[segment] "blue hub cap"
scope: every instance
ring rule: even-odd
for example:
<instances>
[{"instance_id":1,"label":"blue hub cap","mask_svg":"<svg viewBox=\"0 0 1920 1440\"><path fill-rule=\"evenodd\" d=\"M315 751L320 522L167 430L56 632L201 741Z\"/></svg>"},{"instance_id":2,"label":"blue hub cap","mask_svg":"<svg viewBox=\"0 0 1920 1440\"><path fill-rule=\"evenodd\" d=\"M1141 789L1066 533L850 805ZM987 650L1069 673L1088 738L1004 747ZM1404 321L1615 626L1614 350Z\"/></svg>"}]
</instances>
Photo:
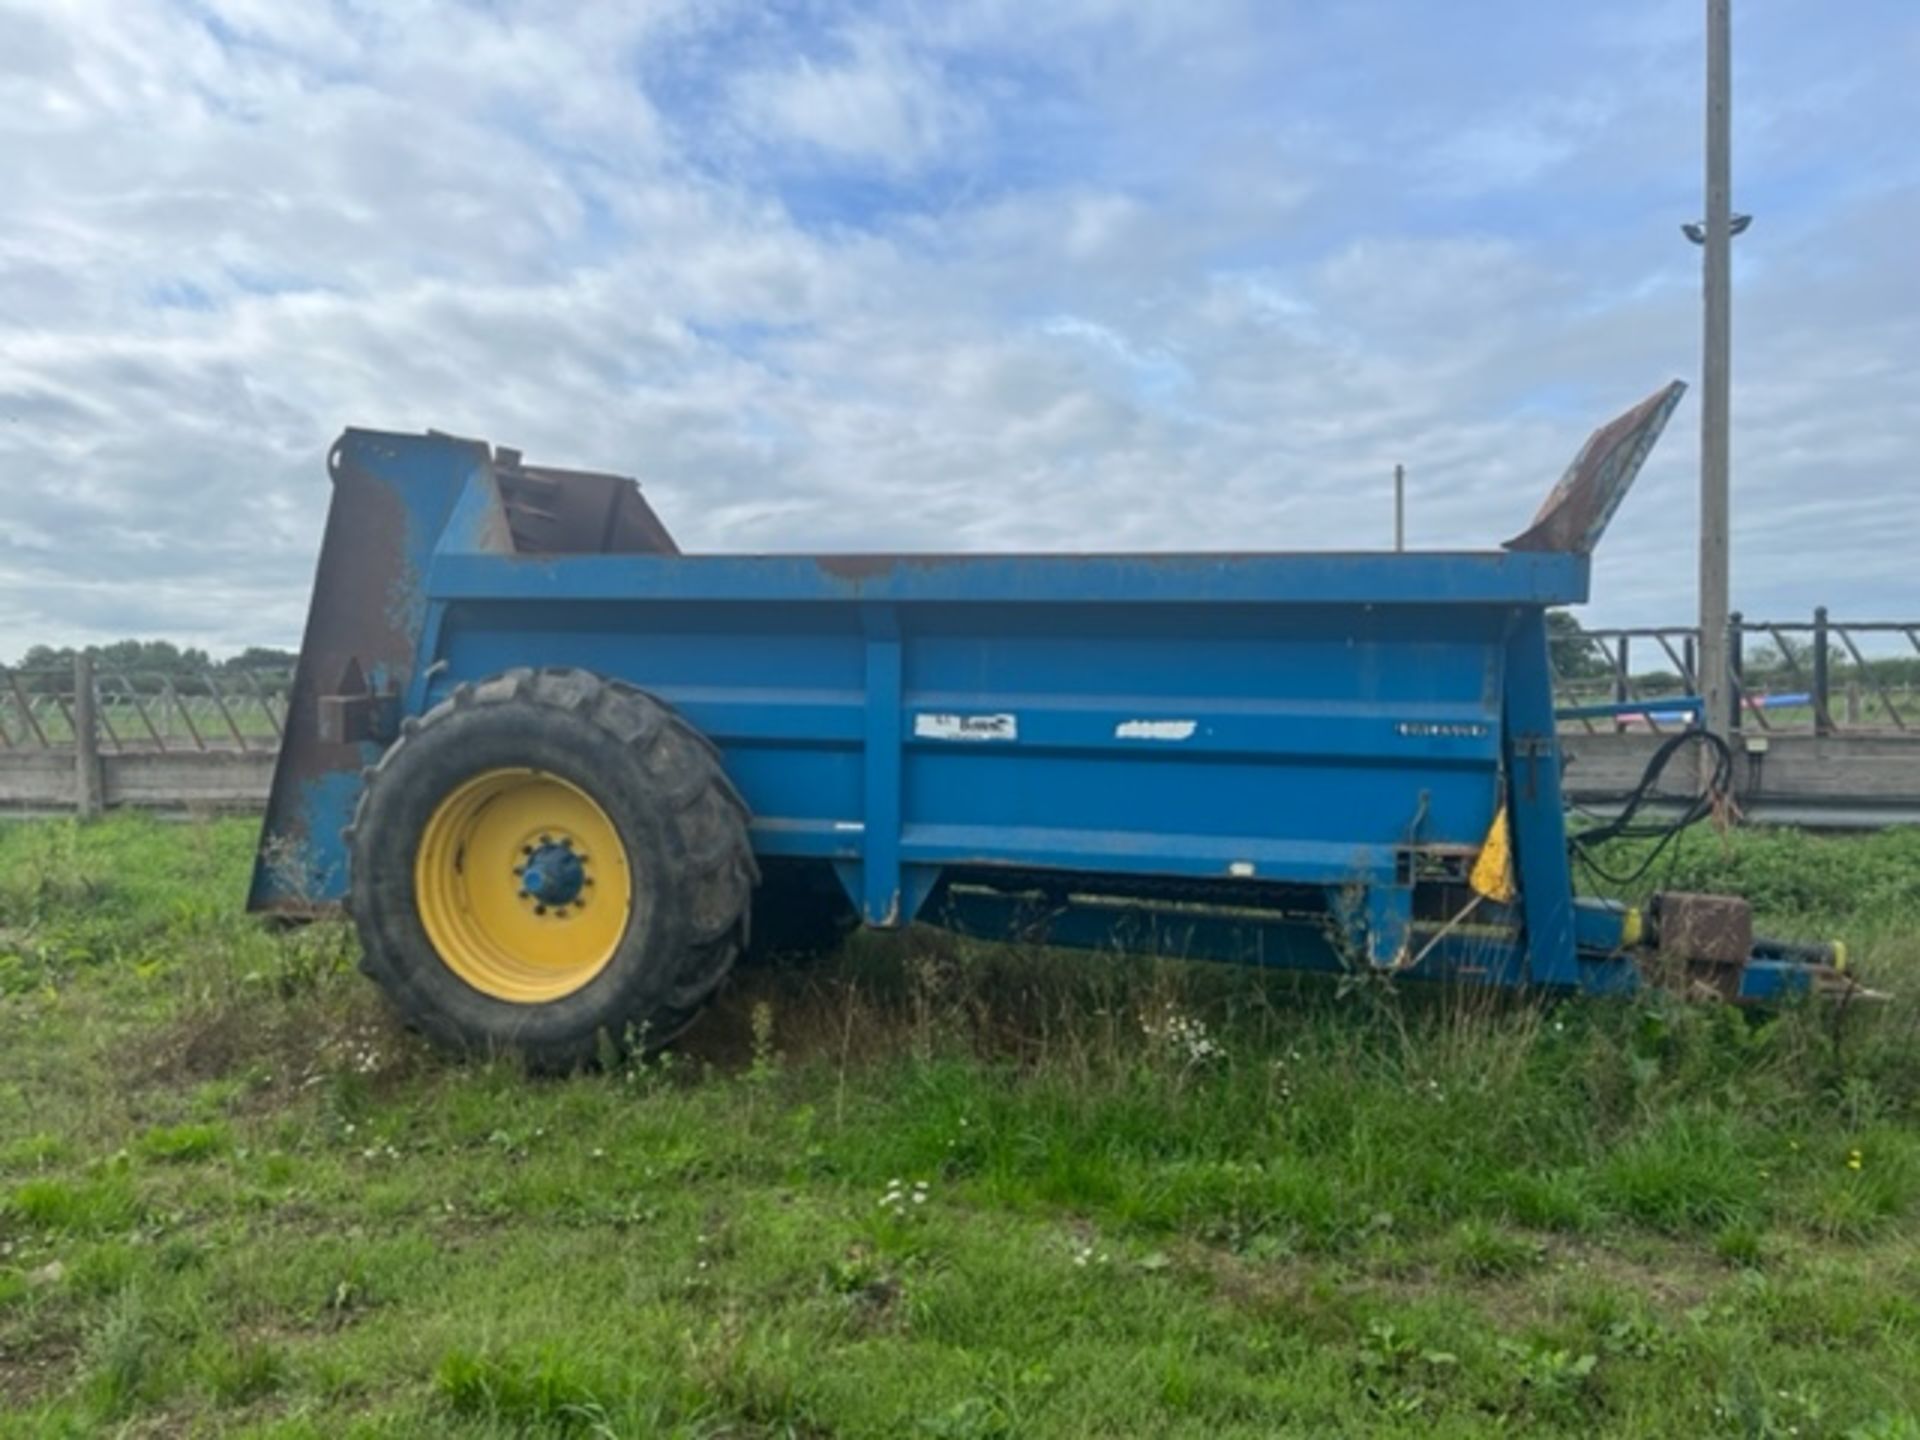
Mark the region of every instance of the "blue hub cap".
<instances>
[{"instance_id":1,"label":"blue hub cap","mask_svg":"<svg viewBox=\"0 0 1920 1440\"><path fill-rule=\"evenodd\" d=\"M579 896L585 881L585 870L581 859L566 841L541 843L526 860L521 876L522 893L540 904L555 907L569 904Z\"/></svg>"}]
</instances>

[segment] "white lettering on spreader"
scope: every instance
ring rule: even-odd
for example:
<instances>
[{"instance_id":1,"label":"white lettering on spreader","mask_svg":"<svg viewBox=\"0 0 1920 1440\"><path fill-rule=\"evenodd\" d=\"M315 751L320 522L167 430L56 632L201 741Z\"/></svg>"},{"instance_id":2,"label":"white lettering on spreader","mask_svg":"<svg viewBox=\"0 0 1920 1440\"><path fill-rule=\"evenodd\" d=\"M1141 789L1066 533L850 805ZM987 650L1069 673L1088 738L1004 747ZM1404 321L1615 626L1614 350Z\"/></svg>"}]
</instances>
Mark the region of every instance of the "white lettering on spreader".
<instances>
[{"instance_id":1,"label":"white lettering on spreader","mask_svg":"<svg viewBox=\"0 0 1920 1440\"><path fill-rule=\"evenodd\" d=\"M1396 724L1395 729L1400 736L1412 738L1482 738L1490 734L1490 727L1484 723L1470 722L1401 721Z\"/></svg>"},{"instance_id":2,"label":"white lettering on spreader","mask_svg":"<svg viewBox=\"0 0 1920 1440\"><path fill-rule=\"evenodd\" d=\"M1197 722L1191 719L1168 720L1135 719L1121 722L1116 726L1114 734L1117 739L1130 740L1183 741L1191 738L1197 731Z\"/></svg>"},{"instance_id":3,"label":"white lettering on spreader","mask_svg":"<svg viewBox=\"0 0 1920 1440\"><path fill-rule=\"evenodd\" d=\"M1008 713L966 714L942 713L919 713L914 718L914 735L920 738L968 742L1013 741L1018 738L1018 724L1016 715Z\"/></svg>"}]
</instances>

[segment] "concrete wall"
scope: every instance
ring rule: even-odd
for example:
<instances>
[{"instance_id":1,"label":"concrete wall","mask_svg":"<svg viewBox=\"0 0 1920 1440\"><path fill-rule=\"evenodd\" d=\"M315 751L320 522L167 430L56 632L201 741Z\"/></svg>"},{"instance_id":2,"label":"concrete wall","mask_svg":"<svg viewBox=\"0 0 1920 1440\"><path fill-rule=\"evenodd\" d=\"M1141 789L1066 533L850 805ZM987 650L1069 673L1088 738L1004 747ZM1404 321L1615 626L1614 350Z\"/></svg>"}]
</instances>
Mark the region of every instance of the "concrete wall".
<instances>
[{"instance_id":1,"label":"concrete wall","mask_svg":"<svg viewBox=\"0 0 1920 1440\"><path fill-rule=\"evenodd\" d=\"M1770 735L1748 732L1736 737L1736 793L1742 812L1751 819L1843 826L1920 822L1920 736L1854 734L1827 736L1799 733ZM1636 785L1654 753L1667 737L1639 732L1585 734L1576 732L1562 734L1566 792L1573 801L1595 805L1620 797ZM1685 753L1671 763L1661 793L1681 799L1697 794L1697 761Z\"/></svg>"},{"instance_id":2,"label":"concrete wall","mask_svg":"<svg viewBox=\"0 0 1920 1440\"><path fill-rule=\"evenodd\" d=\"M276 757L272 752L207 751L155 751L103 752L99 758L104 805L152 809L228 810L256 811L264 807ZM71 750L0 750L0 810L36 812L71 810L75 804L76 762Z\"/></svg>"}]
</instances>

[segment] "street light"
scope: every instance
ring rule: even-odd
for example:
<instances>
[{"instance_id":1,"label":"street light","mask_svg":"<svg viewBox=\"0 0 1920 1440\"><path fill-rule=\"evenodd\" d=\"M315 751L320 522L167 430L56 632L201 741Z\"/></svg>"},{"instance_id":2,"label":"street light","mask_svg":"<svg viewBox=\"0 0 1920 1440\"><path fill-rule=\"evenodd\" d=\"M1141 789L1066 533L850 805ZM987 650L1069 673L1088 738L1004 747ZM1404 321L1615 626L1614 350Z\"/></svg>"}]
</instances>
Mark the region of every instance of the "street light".
<instances>
[{"instance_id":1,"label":"street light","mask_svg":"<svg viewBox=\"0 0 1920 1440\"><path fill-rule=\"evenodd\" d=\"M1704 222L1685 222L1680 227L1686 238L1696 245L1704 245L1706 238L1706 227ZM1737 213L1730 216L1729 236L1739 236L1750 226L1753 217L1749 214Z\"/></svg>"}]
</instances>

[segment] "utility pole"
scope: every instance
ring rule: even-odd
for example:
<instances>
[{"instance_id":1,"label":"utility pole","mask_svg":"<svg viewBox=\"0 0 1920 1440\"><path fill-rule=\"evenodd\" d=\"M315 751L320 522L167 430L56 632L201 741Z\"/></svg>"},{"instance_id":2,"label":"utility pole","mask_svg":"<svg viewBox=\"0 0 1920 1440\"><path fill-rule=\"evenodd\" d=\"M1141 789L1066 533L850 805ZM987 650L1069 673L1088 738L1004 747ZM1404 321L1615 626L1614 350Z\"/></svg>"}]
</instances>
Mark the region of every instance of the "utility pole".
<instances>
[{"instance_id":1,"label":"utility pole","mask_svg":"<svg viewBox=\"0 0 1920 1440\"><path fill-rule=\"evenodd\" d=\"M1730 341L1730 246L1733 222L1730 187L1730 0L1706 0L1705 212L1703 229L1703 324L1699 602L1700 649L1699 680L1707 729L1724 739L1731 731L1733 701L1729 676L1730 635L1729 492Z\"/></svg>"},{"instance_id":2,"label":"utility pole","mask_svg":"<svg viewBox=\"0 0 1920 1440\"><path fill-rule=\"evenodd\" d=\"M1404 466L1397 463L1394 468L1394 551L1400 552L1405 550L1405 511Z\"/></svg>"}]
</instances>

